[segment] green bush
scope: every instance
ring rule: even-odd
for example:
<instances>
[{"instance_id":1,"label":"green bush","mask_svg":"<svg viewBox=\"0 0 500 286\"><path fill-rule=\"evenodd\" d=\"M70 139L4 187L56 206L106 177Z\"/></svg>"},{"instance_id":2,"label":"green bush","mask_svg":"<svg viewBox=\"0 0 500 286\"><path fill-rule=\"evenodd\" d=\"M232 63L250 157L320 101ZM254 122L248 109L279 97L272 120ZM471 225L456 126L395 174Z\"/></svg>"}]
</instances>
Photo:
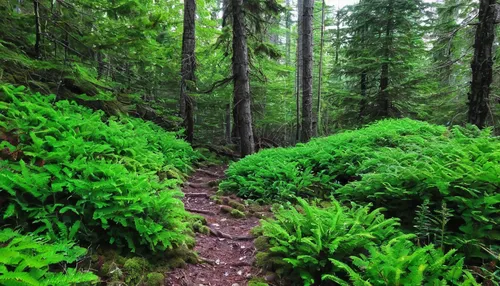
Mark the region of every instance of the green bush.
<instances>
[{"instance_id":1,"label":"green bush","mask_svg":"<svg viewBox=\"0 0 500 286\"><path fill-rule=\"evenodd\" d=\"M81 272L74 268L67 267L79 259L86 254L86 249L74 246L72 243L60 243L50 244L46 242L46 239L34 236L24 236L10 229L0 230L0 263L0 284L8 286L15 285L74 285L80 283L97 283L99 278L90 272Z\"/></svg>"},{"instance_id":2,"label":"green bush","mask_svg":"<svg viewBox=\"0 0 500 286\"><path fill-rule=\"evenodd\" d=\"M54 102L55 97L25 92L23 88L3 85L0 90L0 135L2 152L0 166L0 223L20 226L53 239L77 239L90 242L104 242L127 247L133 251L138 247L144 247L154 251L171 248L192 239L185 234L187 226L185 218L187 214L179 198L182 194L179 189L182 178L197 155L186 142L176 139L175 134L164 131L154 124L131 118L110 118L104 120L102 111L95 112L71 102L65 101Z\"/></svg>"},{"instance_id":3,"label":"green bush","mask_svg":"<svg viewBox=\"0 0 500 286\"><path fill-rule=\"evenodd\" d=\"M378 209L370 212L369 207L362 207L353 203L351 208L343 207L335 200L331 206L323 208L311 205L299 198L297 208L281 208L275 211L275 219L262 222L262 227L257 230L262 235L260 240L266 239L266 243L259 242L261 252L257 253L257 264L275 272L294 285L326 285L330 281L343 285L478 285L470 273L463 269L464 260L454 255L455 249L445 254L431 244L424 247L417 247L411 240L415 235L403 235L399 229L397 219L385 219ZM349 284L346 280L350 280L353 284Z\"/></svg>"},{"instance_id":4,"label":"green bush","mask_svg":"<svg viewBox=\"0 0 500 286\"><path fill-rule=\"evenodd\" d=\"M342 206L334 200L332 206L323 208L310 205L302 199L298 198L300 206L295 208L281 208L275 211L275 219L262 222L261 231L263 236L268 240L269 248L265 253L258 256L260 265L274 270L279 274L294 281L301 278L305 285L311 285L320 281L323 274L331 273L332 265L330 259L345 261L352 255L358 254L365 250L368 245L377 245L401 233L397 228L399 224L396 219L385 219L378 209L370 212L368 207L363 207L353 204L351 209Z\"/></svg>"},{"instance_id":5,"label":"green bush","mask_svg":"<svg viewBox=\"0 0 500 286\"><path fill-rule=\"evenodd\" d=\"M418 206L429 200L429 213L435 213L444 203L452 214L445 226L452 237L448 237L446 244L452 244L456 247L469 246L468 255L485 257L478 251L480 245L498 244L500 234L500 139L491 136L490 130L480 131L476 129L455 127L450 130L444 127L406 119L380 121L365 128L314 140L293 148L282 148L265 150L231 165L227 172L227 179L219 185L222 190L236 193L242 197L258 200L294 200L294 196L327 198L332 195L343 201L354 201L358 203L371 203L376 207L383 207L388 210L387 215L401 218L403 226L407 229L412 228Z\"/></svg>"},{"instance_id":6,"label":"green bush","mask_svg":"<svg viewBox=\"0 0 500 286\"><path fill-rule=\"evenodd\" d=\"M381 246L368 245L369 255L350 256L351 260L349 264L335 259L330 260L336 268L344 270L349 277L350 283L335 275L326 274L321 277L325 281L333 281L339 285L353 285L358 286L383 285L479 285L474 278L471 273L463 269L464 261L453 254L457 251L452 250L445 254L439 249L435 249L432 244L422 247L416 247L410 239L414 238L413 235L404 235L393 239L387 243Z\"/></svg>"}]
</instances>

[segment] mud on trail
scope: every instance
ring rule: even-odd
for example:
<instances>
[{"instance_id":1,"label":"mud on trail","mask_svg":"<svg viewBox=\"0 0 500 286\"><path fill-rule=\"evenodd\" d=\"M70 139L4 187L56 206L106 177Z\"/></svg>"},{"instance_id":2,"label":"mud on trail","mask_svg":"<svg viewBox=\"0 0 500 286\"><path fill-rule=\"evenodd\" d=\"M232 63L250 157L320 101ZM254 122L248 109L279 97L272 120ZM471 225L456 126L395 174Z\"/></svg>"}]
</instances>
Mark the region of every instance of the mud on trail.
<instances>
[{"instance_id":1,"label":"mud on trail","mask_svg":"<svg viewBox=\"0 0 500 286\"><path fill-rule=\"evenodd\" d=\"M184 268L180 268L166 274L166 285L173 286L242 286L247 285L250 279L256 277L262 277L263 273L253 266L254 259L256 251L250 230L259 224L259 217L270 215L269 209L263 209L256 212L245 207L240 199L234 196L222 197L215 202L212 197L216 194L218 182L224 177L225 166L212 166L196 171L184 185L183 190L185 194L183 200L187 211L204 216L210 230L208 234L197 233L195 249L202 263L196 264L187 264ZM247 215L241 219L237 217L240 213L233 210L239 208Z\"/></svg>"}]
</instances>

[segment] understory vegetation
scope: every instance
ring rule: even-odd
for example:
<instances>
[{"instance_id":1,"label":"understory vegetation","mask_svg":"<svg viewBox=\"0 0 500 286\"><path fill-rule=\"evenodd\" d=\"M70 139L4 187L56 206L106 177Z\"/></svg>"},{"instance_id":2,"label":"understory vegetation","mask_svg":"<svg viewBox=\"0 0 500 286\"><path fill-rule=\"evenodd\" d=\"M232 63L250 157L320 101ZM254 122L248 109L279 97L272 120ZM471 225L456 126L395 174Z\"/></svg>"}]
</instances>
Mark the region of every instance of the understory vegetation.
<instances>
[{"instance_id":1,"label":"understory vegetation","mask_svg":"<svg viewBox=\"0 0 500 286\"><path fill-rule=\"evenodd\" d=\"M244 247L221 248L216 254L224 259L243 249L250 251L238 265L254 263L264 270L254 277L235 273L253 286L278 285L500 285L500 45L497 0L91 0L0 0L0 286L101 284L120 285L165 285L170 270L201 261L227 267L220 259L193 253L196 231L219 243L238 240ZM255 226L253 218L275 215L254 228L258 252L253 251L247 230ZM181 187L204 190L187 195L196 203L183 206ZM210 228L204 216L190 214L185 210L213 217L207 221L235 233L227 233ZM194 166L203 167L216 163L215 171L204 169L187 181ZM236 224L235 228L216 223L214 217L220 217ZM226 171L226 178L219 180L228 160L234 160ZM218 281L201 281L205 284L220 285ZM217 185L221 191L213 197Z\"/></svg>"},{"instance_id":2,"label":"understory vegetation","mask_svg":"<svg viewBox=\"0 0 500 286\"><path fill-rule=\"evenodd\" d=\"M280 148L262 151L231 165L227 171L228 179L220 184L221 189L258 202L285 201L300 203L298 207L279 208L276 212L276 219L263 222L262 233L268 244L260 263L286 276L299 273L305 284L312 285L328 279L335 282L350 281L357 285L432 285L446 283L454 285L473 284L472 274L480 281L500 281L497 267L500 244L500 139L491 136L490 130L481 131L474 127L445 127L407 119L380 121L358 130L348 131L291 148ZM321 201L320 205L333 204L324 208L307 204L302 198ZM373 213L355 204L378 208ZM461 268L465 264L473 270L473 274ZM341 207L336 199L344 205L354 204L351 208Z\"/></svg>"},{"instance_id":3,"label":"understory vegetation","mask_svg":"<svg viewBox=\"0 0 500 286\"><path fill-rule=\"evenodd\" d=\"M97 245L101 247L108 245L125 252L149 253L162 252L192 245L193 240L188 222L190 218L179 198L182 194L179 187L191 165L199 156L187 142L176 139L176 133L166 132L156 125L138 119L107 117L100 111L94 112L87 108L66 100L56 101L54 95L46 96L26 91L23 86L1 85L0 90L0 134L1 138L0 183L0 225L4 226L0 243L5 244L0 256L0 280L13 279L24 279L23 283L44 278L40 285L67 285L85 281L94 281L96 276L78 273L73 267L65 269L65 275L50 273L52 264L72 263L85 257L86 249L72 246L77 242L83 246ZM20 285L13 282L6 285Z\"/></svg>"}]
</instances>

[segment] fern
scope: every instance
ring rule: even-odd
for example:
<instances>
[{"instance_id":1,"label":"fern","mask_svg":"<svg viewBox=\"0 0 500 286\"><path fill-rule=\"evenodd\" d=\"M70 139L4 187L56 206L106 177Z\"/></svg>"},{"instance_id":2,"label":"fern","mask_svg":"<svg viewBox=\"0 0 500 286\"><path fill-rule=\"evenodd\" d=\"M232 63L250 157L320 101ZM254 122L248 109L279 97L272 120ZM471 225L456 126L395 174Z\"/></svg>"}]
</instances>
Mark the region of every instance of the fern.
<instances>
[{"instance_id":1,"label":"fern","mask_svg":"<svg viewBox=\"0 0 500 286\"><path fill-rule=\"evenodd\" d=\"M432 244L423 247L415 246L412 242L413 235L402 235L381 246L373 245L368 246L369 255L351 256L352 262L352 266L335 259L330 260L337 267L343 270L353 285L443 285L479 285L468 271L463 269L464 263L463 259L454 255L455 250L452 250L445 254L439 249L434 248ZM349 282L344 280L338 275L324 274L322 280L329 280L340 284L349 285Z\"/></svg>"},{"instance_id":2,"label":"fern","mask_svg":"<svg viewBox=\"0 0 500 286\"><path fill-rule=\"evenodd\" d=\"M321 275L327 273L335 273L336 269L331 272L332 264L329 259L335 258L340 261L348 259L350 255L363 251L367 246L378 244L398 234L397 228L399 224L396 219L385 219L379 210L370 211L368 207L364 207L352 204L351 208L342 207L337 201L332 201L332 207L322 208L309 204L302 199L298 198L299 206L295 208L278 208L275 212L275 220L263 221L261 229L262 235L267 238L269 245L265 260L260 262L271 269L275 268L281 275L290 279L301 279L305 285L311 285L321 281ZM287 263L284 267L280 264L276 264L272 261L283 261Z\"/></svg>"},{"instance_id":3,"label":"fern","mask_svg":"<svg viewBox=\"0 0 500 286\"><path fill-rule=\"evenodd\" d=\"M453 127L449 130L445 127L407 119L388 119L379 121L359 130L347 131L324 138L317 138L308 143L289 148L277 148L262 151L230 165L226 180L219 185L221 189L257 201L294 201L295 197L327 199L332 195L341 201L363 204L371 203L376 207L387 208L387 215L400 218L407 231L414 231L410 226L417 225L418 240L423 244L433 241L443 247L450 245L464 253L471 260L484 259L487 255L478 245L498 245L500 241L500 197L497 192L500 181L500 139L492 136L490 130L479 131L472 128ZM436 218L432 216L441 210L441 203L445 203L449 216L445 218L439 213ZM424 204L425 200L429 200L426 209L415 209ZM430 222L431 216L436 221Z\"/></svg>"},{"instance_id":4,"label":"fern","mask_svg":"<svg viewBox=\"0 0 500 286\"><path fill-rule=\"evenodd\" d=\"M71 242L52 244L47 243L45 239L33 236L24 236L11 229L4 229L0 231L0 241L3 246L0 250L0 284L8 286L13 285L72 285L82 283L94 283L98 282L98 277L89 272L81 272L76 269L67 266L76 262L85 255L86 250L75 246Z\"/></svg>"},{"instance_id":5,"label":"fern","mask_svg":"<svg viewBox=\"0 0 500 286\"><path fill-rule=\"evenodd\" d=\"M199 157L186 142L176 139L175 134L163 131L159 126L132 118L103 118L103 112L94 112L73 102L59 101L53 104L54 96L43 96L25 91L23 87L0 85L0 101L4 104L0 113L0 121L4 123L0 135L18 143L10 145L7 160L0 160L0 195L6 198L6 203L0 206L0 223L31 226L24 229L53 240L73 241L78 240L93 243L109 243L135 251L139 248L155 251L165 250L193 241L187 234L187 215L179 198L182 194L179 189L184 174L191 169L190 164Z\"/></svg>"},{"instance_id":6,"label":"fern","mask_svg":"<svg viewBox=\"0 0 500 286\"><path fill-rule=\"evenodd\" d=\"M431 217L431 213L429 207L430 202L427 198L422 204L417 207L415 219L415 223L414 227L418 245L425 245L431 243L431 230L432 226Z\"/></svg>"}]
</instances>

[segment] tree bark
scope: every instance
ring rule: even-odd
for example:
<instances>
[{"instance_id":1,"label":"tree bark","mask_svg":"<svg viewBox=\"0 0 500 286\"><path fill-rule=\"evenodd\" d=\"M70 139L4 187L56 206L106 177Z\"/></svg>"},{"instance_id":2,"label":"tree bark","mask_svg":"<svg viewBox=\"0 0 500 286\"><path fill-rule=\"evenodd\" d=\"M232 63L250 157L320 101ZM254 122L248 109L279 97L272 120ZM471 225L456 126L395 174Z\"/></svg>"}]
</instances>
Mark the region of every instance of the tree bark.
<instances>
[{"instance_id":1,"label":"tree bark","mask_svg":"<svg viewBox=\"0 0 500 286\"><path fill-rule=\"evenodd\" d=\"M492 82L493 72L493 68L492 49L495 36L495 21L496 17L495 0L480 0L480 7L478 16L479 20L475 34L474 55L471 65L472 72L471 89L468 96L468 122L475 125L480 128L485 128L487 118L490 114L489 102L490 98L490 86Z\"/></svg>"},{"instance_id":2,"label":"tree bark","mask_svg":"<svg viewBox=\"0 0 500 286\"><path fill-rule=\"evenodd\" d=\"M35 47L34 45L36 59L40 59L41 57L41 29L39 7L39 0L34 0L33 3L34 7L35 25Z\"/></svg>"},{"instance_id":3,"label":"tree bark","mask_svg":"<svg viewBox=\"0 0 500 286\"><path fill-rule=\"evenodd\" d=\"M231 136L231 111L230 104L228 104L226 105L225 114L225 138L226 144L230 144L232 143Z\"/></svg>"},{"instance_id":4,"label":"tree bark","mask_svg":"<svg viewBox=\"0 0 500 286\"><path fill-rule=\"evenodd\" d=\"M183 37L182 46L181 80L180 109L180 114L183 121L183 125L186 130L186 140L191 143L193 142L194 130L193 98L188 94L189 88L187 81L196 81L195 74L196 65L195 52L195 46L196 42L195 37L195 28L196 6L195 0L185 0L184 9Z\"/></svg>"},{"instance_id":5,"label":"tree bark","mask_svg":"<svg viewBox=\"0 0 500 286\"><path fill-rule=\"evenodd\" d=\"M291 61L291 33L290 29L291 27L291 23L290 0L286 0L286 14L285 18L286 34L286 61L287 65L290 65Z\"/></svg>"},{"instance_id":6,"label":"tree bark","mask_svg":"<svg viewBox=\"0 0 500 286\"><path fill-rule=\"evenodd\" d=\"M335 65L337 65L339 61L339 54L341 42L340 39L340 24L341 20L340 13L340 8L337 7L336 18L336 29L335 52Z\"/></svg>"},{"instance_id":7,"label":"tree bark","mask_svg":"<svg viewBox=\"0 0 500 286\"><path fill-rule=\"evenodd\" d=\"M303 37L303 0L298 0L297 5L298 13L297 28L298 38L297 36L296 57L296 142L300 142L300 134L301 126L300 119L301 121L300 112L300 97L302 90L303 65L303 53L302 49Z\"/></svg>"},{"instance_id":8,"label":"tree bark","mask_svg":"<svg viewBox=\"0 0 500 286\"><path fill-rule=\"evenodd\" d=\"M316 135L319 135L320 128L321 122L321 100L322 86L323 64L323 52L324 40L324 36L325 24L324 26L325 18L325 9L326 7L325 0L323 0L322 3L321 25L320 48L319 68L318 75L318 88L317 109L316 113L317 111L316 127L315 131Z\"/></svg>"},{"instance_id":9,"label":"tree bark","mask_svg":"<svg viewBox=\"0 0 500 286\"><path fill-rule=\"evenodd\" d=\"M237 111L239 135L240 135L240 152L242 157L254 153L255 149L252 125L251 102L250 94L249 73L246 29L244 21L243 0L232 0L233 32L233 51L232 64L234 89L233 94L235 110Z\"/></svg>"},{"instance_id":10,"label":"tree bark","mask_svg":"<svg viewBox=\"0 0 500 286\"><path fill-rule=\"evenodd\" d=\"M364 116L366 112L367 96L367 70L363 69L360 74L360 92L361 98L360 105L359 114L358 118L360 119ZM363 47L365 43L365 38L366 28L364 26L359 29L360 37L360 42Z\"/></svg>"},{"instance_id":11,"label":"tree bark","mask_svg":"<svg viewBox=\"0 0 500 286\"><path fill-rule=\"evenodd\" d=\"M378 117L388 117L390 109L390 102L389 95L387 89L389 86L389 69L390 55L390 51L392 44L393 17L393 0L389 0L388 5L387 11L388 19L386 25L385 37L384 48L384 57L381 69L380 84L380 89L378 101Z\"/></svg>"},{"instance_id":12,"label":"tree bark","mask_svg":"<svg viewBox=\"0 0 500 286\"><path fill-rule=\"evenodd\" d=\"M301 142L308 142L312 136L312 94L313 76L312 78L313 62L313 48L312 50L313 43L312 22L313 16L314 0L303 0L303 14L302 18L303 22L303 41L302 46L303 66L302 87L303 91L302 98L302 135Z\"/></svg>"}]
</instances>

